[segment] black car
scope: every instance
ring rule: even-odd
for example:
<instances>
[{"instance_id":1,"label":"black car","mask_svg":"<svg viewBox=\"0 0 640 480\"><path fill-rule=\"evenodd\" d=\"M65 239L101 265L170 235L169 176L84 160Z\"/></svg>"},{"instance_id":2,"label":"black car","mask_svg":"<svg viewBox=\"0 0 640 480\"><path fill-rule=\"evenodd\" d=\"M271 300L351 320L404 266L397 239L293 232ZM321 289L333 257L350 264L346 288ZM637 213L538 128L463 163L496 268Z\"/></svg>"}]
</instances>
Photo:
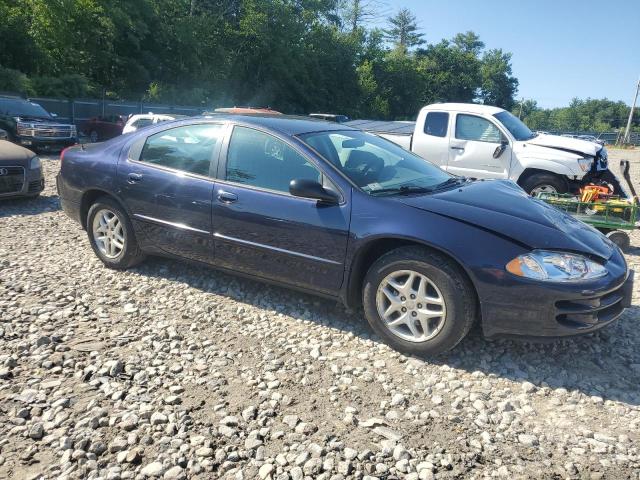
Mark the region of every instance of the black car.
<instances>
[{"instance_id":1,"label":"black car","mask_svg":"<svg viewBox=\"0 0 640 480\"><path fill-rule=\"evenodd\" d=\"M40 159L32 151L4 140L0 140L0 199L19 197L34 197L39 195L44 188L44 179Z\"/></svg>"},{"instance_id":2,"label":"black car","mask_svg":"<svg viewBox=\"0 0 640 480\"><path fill-rule=\"evenodd\" d=\"M450 174L388 140L336 123L274 115L218 115L161 123L105 142L65 150L57 185L63 210L85 228L95 254L110 268L123 269L135 266L149 253L183 258L256 278L337 299L350 306L362 306L367 320L378 334L397 349L414 354L434 354L453 348L478 321L487 335L563 336L591 332L612 323L630 305L632 277L620 249L595 229L528 195L512 181L475 181Z\"/></svg>"},{"instance_id":3,"label":"black car","mask_svg":"<svg viewBox=\"0 0 640 480\"><path fill-rule=\"evenodd\" d=\"M62 123L56 120L55 117L38 104L18 97L0 96L0 129L6 130L10 141L34 150L59 150L77 143L77 131L74 125Z\"/></svg>"}]
</instances>

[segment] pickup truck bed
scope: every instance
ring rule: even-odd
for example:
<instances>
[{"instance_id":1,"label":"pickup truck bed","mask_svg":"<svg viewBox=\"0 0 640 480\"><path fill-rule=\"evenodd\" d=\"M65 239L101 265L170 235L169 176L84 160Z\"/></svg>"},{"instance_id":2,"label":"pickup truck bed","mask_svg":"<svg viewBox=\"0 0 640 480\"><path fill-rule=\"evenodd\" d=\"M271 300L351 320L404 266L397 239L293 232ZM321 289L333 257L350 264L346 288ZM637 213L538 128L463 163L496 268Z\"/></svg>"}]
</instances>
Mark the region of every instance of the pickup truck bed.
<instances>
[{"instance_id":1,"label":"pickup truck bed","mask_svg":"<svg viewBox=\"0 0 640 480\"><path fill-rule=\"evenodd\" d=\"M367 120L353 120L343 123L345 125L378 135L391 141L408 150L411 150L411 141L415 126L415 122L409 121L389 121Z\"/></svg>"}]
</instances>

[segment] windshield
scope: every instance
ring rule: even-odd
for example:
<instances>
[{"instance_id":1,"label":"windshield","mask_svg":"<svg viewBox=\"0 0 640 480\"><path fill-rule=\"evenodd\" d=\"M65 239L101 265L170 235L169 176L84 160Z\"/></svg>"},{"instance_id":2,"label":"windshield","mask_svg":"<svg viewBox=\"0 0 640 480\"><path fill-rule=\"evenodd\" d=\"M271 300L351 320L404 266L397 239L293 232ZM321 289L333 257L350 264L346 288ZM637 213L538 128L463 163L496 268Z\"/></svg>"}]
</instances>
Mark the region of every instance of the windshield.
<instances>
[{"instance_id":1,"label":"windshield","mask_svg":"<svg viewBox=\"0 0 640 480\"><path fill-rule=\"evenodd\" d=\"M521 141L528 140L536 136L522 121L509 112L504 111L494 115L510 132L516 140Z\"/></svg>"},{"instance_id":2,"label":"windshield","mask_svg":"<svg viewBox=\"0 0 640 480\"><path fill-rule=\"evenodd\" d=\"M19 116L30 116L51 118L51 115L42 107L38 104L22 100L4 99L0 101L0 111L4 112L8 115Z\"/></svg>"},{"instance_id":3,"label":"windshield","mask_svg":"<svg viewBox=\"0 0 640 480\"><path fill-rule=\"evenodd\" d=\"M316 132L300 135L301 140L313 148L329 162L335 166L364 191L371 195L406 193L421 191L430 191L442 185L448 184L453 177L436 166L389 141L371 134L355 130L333 131Z\"/></svg>"}]
</instances>

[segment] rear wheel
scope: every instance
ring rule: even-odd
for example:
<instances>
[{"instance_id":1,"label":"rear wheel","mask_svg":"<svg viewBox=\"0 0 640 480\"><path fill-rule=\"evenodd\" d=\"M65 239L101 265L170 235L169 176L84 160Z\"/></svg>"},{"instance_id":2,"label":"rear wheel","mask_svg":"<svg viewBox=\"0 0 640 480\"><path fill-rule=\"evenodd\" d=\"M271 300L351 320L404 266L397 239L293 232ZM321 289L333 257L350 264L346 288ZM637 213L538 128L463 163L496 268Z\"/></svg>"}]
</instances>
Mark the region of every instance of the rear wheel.
<instances>
[{"instance_id":1,"label":"rear wheel","mask_svg":"<svg viewBox=\"0 0 640 480\"><path fill-rule=\"evenodd\" d=\"M535 173L522 180L521 186L526 192L532 196L535 196L540 193L560 193L558 194L566 193L568 189L567 183L560 177L556 175L548 173Z\"/></svg>"},{"instance_id":2,"label":"rear wheel","mask_svg":"<svg viewBox=\"0 0 640 480\"><path fill-rule=\"evenodd\" d=\"M141 262L145 257L137 243L132 225L126 213L116 201L108 197L101 197L90 207L87 218L87 231L92 248L98 257L107 267L115 269L127 269Z\"/></svg>"},{"instance_id":3,"label":"rear wheel","mask_svg":"<svg viewBox=\"0 0 640 480\"><path fill-rule=\"evenodd\" d=\"M365 279L363 294L363 304L366 317L372 328L392 347L404 353L416 355L437 355L453 348L466 336L474 322L477 310L475 293L471 284L460 268L447 258L419 247L404 247L385 254L372 265Z\"/></svg>"}]
</instances>

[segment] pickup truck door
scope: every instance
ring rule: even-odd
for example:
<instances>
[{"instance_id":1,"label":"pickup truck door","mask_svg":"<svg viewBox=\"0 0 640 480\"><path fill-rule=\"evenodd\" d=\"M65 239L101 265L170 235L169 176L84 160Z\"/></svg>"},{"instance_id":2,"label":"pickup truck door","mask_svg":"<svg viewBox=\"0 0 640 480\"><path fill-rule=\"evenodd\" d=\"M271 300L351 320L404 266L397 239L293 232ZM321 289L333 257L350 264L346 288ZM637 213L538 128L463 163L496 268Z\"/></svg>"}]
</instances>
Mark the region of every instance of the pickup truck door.
<instances>
[{"instance_id":1,"label":"pickup truck door","mask_svg":"<svg viewBox=\"0 0 640 480\"><path fill-rule=\"evenodd\" d=\"M498 127L489 119L475 115L463 113L456 113L449 141L449 160L446 168L450 173L475 178L508 178L512 155L512 149L506 137Z\"/></svg>"},{"instance_id":2,"label":"pickup truck door","mask_svg":"<svg viewBox=\"0 0 640 480\"><path fill-rule=\"evenodd\" d=\"M414 153L446 170L449 159L449 139L448 134L450 119L449 112L429 111L426 116L424 124L416 123L416 127L414 132L412 149Z\"/></svg>"}]
</instances>

